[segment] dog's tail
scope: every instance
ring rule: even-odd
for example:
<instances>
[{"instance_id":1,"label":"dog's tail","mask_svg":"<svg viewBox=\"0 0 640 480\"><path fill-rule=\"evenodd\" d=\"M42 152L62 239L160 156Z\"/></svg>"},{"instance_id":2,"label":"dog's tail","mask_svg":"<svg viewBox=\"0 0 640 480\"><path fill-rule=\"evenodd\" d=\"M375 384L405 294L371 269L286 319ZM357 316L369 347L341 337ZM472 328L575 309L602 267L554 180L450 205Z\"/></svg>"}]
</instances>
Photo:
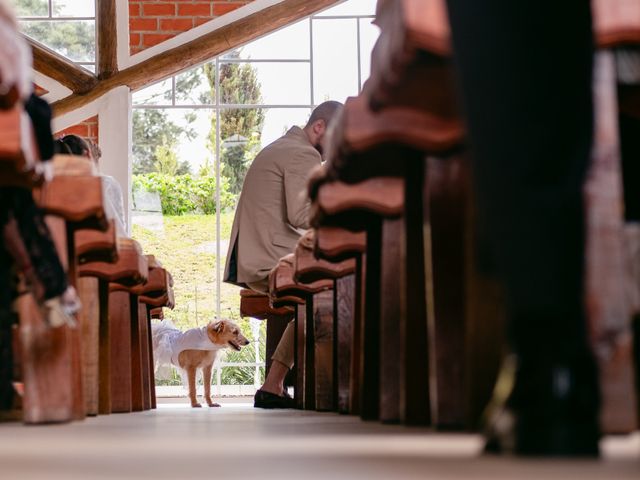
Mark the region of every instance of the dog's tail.
<instances>
[{"instance_id":1,"label":"dog's tail","mask_svg":"<svg viewBox=\"0 0 640 480\"><path fill-rule=\"evenodd\" d=\"M154 354L155 372L156 378L163 379L171 379L171 359L172 355L171 336L180 331L170 320L166 319L159 322L152 322L152 341Z\"/></svg>"}]
</instances>

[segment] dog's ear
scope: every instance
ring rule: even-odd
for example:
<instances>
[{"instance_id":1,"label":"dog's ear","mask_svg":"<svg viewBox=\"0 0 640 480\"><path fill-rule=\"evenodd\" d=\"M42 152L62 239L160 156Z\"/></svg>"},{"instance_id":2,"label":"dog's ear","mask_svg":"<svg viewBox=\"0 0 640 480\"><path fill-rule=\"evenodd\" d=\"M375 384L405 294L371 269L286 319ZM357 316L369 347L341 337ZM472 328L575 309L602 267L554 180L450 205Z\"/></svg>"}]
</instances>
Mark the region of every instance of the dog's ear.
<instances>
[{"instance_id":1,"label":"dog's ear","mask_svg":"<svg viewBox=\"0 0 640 480\"><path fill-rule=\"evenodd\" d=\"M224 322L220 321L216 321L218 322L213 323L212 327L215 332L219 334L221 334L224 330Z\"/></svg>"}]
</instances>

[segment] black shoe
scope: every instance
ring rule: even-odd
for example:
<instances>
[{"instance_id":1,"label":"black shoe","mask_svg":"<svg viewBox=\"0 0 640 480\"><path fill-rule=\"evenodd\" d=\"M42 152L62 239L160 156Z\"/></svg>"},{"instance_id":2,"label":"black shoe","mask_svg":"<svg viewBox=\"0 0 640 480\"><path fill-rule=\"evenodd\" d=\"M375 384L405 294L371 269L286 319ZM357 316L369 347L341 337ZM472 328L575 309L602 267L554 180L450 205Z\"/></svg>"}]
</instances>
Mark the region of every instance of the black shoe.
<instances>
[{"instance_id":1,"label":"black shoe","mask_svg":"<svg viewBox=\"0 0 640 480\"><path fill-rule=\"evenodd\" d=\"M526 456L596 457L599 453L599 435L598 414L600 405L597 372L591 355L586 355L581 360L570 366L566 364L549 365L538 361L532 364L520 362L515 370L515 376L512 390L502 408L494 408L485 449L486 453L511 453Z\"/></svg>"},{"instance_id":2,"label":"black shoe","mask_svg":"<svg viewBox=\"0 0 640 480\"><path fill-rule=\"evenodd\" d=\"M287 396L281 396L268 392L262 390L258 390L254 397L254 408L275 409L288 409L294 407L293 402L291 398Z\"/></svg>"}]
</instances>

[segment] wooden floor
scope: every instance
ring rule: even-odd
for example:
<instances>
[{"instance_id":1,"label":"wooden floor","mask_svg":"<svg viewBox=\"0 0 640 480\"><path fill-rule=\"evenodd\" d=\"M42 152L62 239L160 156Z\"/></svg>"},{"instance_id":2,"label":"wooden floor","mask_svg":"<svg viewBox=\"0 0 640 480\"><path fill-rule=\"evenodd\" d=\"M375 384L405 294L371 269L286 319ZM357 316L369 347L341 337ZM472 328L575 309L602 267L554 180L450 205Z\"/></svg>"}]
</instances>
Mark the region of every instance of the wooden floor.
<instances>
[{"instance_id":1,"label":"wooden floor","mask_svg":"<svg viewBox=\"0 0 640 480\"><path fill-rule=\"evenodd\" d=\"M260 411L238 402L224 404L223 408L194 410L186 407L184 399L177 403L162 403L157 411L92 418L80 423L60 426L25 427L19 424L0 424L0 479L48 479L216 479L395 479L526 479L539 480L640 479L640 435L606 439L603 443L605 458L599 461L530 461L480 456L481 442L479 436L467 435L437 434L422 430L362 422L355 418L336 415L293 411Z\"/></svg>"}]
</instances>

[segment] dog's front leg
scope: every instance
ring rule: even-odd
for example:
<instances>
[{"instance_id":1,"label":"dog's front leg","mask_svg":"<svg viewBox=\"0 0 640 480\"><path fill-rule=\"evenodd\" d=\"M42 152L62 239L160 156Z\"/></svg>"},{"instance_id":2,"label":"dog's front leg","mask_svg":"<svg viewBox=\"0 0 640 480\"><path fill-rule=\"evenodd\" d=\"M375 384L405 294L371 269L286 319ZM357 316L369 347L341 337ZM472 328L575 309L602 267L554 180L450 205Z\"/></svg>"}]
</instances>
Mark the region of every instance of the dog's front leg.
<instances>
[{"instance_id":1,"label":"dog's front leg","mask_svg":"<svg viewBox=\"0 0 640 480\"><path fill-rule=\"evenodd\" d=\"M198 408L202 405L197 401L196 394L196 366L188 366L187 369L189 396L191 403L192 408Z\"/></svg>"},{"instance_id":2,"label":"dog's front leg","mask_svg":"<svg viewBox=\"0 0 640 480\"><path fill-rule=\"evenodd\" d=\"M212 364L203 367L204 398L206 402L209 407L219 407L222 405L215 403L213 403L211 397L211 390L212 368Z\"/></svg>"}]
</instances>

